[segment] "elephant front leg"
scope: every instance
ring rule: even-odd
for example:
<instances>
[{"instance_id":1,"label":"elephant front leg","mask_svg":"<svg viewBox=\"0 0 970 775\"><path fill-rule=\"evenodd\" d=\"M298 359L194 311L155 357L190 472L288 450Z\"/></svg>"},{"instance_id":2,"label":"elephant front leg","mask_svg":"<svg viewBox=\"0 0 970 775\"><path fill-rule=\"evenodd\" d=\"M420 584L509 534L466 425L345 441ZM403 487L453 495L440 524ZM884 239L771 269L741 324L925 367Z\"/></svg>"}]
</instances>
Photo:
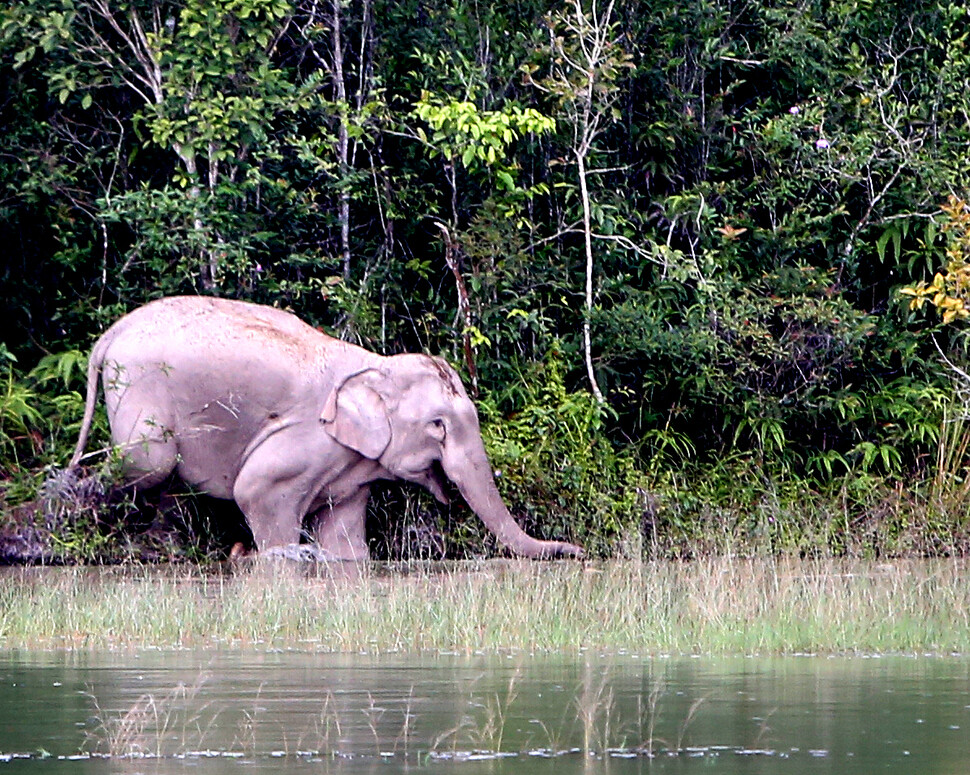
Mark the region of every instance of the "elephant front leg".
<instances>
[{"instance_id":1,"label":"elephant front leg","mask_svg":"<svg viewBox=\"0 0 970 775\"><path fill-rule=\"evenodd\" d=\"M249 471L245 466L237 478L233 490L233 497L243 513L252 532L257 550L264 551L271 548L299 544L302 520L308 508L303 495L307 488L296 478L276 478L253 466Z\"/></svg>"},{"instance_id":2,"label":"elephant front leg","mask_svg":"<svg viewBox=\"0 0 970 775\"><path fill-rule=\"evenodd\" d=\"M366 507L369 496L369 487L363 485L356 493L336 503L327 503L318 511L314 528L314 536L318 546L326 556L341 560L356 561L364 561L369 559L365 530Z\"/></svg>"}]
</instances>

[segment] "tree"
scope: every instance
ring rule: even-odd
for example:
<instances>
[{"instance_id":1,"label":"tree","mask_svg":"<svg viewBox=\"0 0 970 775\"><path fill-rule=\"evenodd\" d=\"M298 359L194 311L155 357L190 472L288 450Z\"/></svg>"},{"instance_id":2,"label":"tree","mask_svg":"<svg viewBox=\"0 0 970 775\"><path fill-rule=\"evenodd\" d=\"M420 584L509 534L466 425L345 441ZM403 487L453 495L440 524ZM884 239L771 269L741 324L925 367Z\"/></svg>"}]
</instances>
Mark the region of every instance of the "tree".
<instances>
[{"instance_id":1,"label":"tree","mask_svg":"<svg viewBox=\"0 0 970 775\"><path fill-rule=\"evenodd\" d=\"M172 152L179 163L169 183L187 194L183 209L177 196L147 197L141 192L119 198L106 191L105 211L116 219L153 222L165 208L172 219L186 219L185 244L174 247L195 256L202 288L213 291L219 284L224 261L234 251L226 231L227 221L211 210L225 185L237 188L253 183L250 172L259 166L260 144L266 142L266 120L294 108L298 100L282 72L271 64L271 55L281 36L290 7L286 0L126 0L117 3L106 0L28 0L17 5L19 23L35 44L22 49L16 62L22 66L44 48L53 28L64 50L49 64L49 87L62 104L78 93L82 109L92 109L101 93L123 88L140 107L120 125L119 132L133 131L152 144Z\"/></svg>"},{"instance_id":2,"label":"tree","mask_svg":"<svg viewBox=\"0 0 970 775\"><path fill-rule=\"evenodd\" d=\"M614 14L615 0L609 0L602 11L595 0L586 8L581 0L570 0L565 9L548 16L550 73L537 85L557 98L561 120L566 124L571 135L569 150L576 164L582 210L582 230L585 254L585 313L583 321L583 347L586 370L592 392L601 404L605 401L593 368L591 336L591 321L594 300L593 205L589 189L589 177L603 170L588 169L589 160L595 149L595 142L608 124L618 117L615 109L621 94L617 84L623 69L631 66L631 59L622 47Z\"/></svg>"},{"instance_id":3,"label":"tree","mask_svg":"<svg viewBox=\"0 0 970 775\"><path fill-rule=\"evenodd\" d=\"M523 108L515 104L507 104L496 110L481 110L471 99L455 100L424 94L414 107L413 115L429 126L430 134L419 126L411 134L430 150L432 155L440 157L450 190L450 216L448 224L436 222L445 246L446 263L455 278L458 298L458 313L463 325L463 349L474 395L478 393L478 376L473 354L473 335L482 340L483 336L473 325L468 290L461 271L461 247L454 236L461 225L458 207L458 171L461 167L471 173L490 173L497 188L513 195L533 196L537 190L525 191L517 187L515 163L511 156L514 143L524 135L545 133L554 129L554 121L532 108ZM537 191L546 191L546 187L539 187Z\"/></svg>"}]
</instances>

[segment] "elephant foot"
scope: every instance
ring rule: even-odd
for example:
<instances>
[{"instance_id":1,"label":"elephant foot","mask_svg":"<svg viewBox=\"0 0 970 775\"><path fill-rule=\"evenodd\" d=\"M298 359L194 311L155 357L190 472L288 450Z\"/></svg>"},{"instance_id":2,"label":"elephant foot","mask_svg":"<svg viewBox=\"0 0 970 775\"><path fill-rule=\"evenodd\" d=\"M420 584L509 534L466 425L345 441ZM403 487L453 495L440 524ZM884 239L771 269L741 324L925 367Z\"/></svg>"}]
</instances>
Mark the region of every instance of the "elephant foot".
<instances>
[{"instance_id":1,"label":"elephant foot","mask_svg":"<svg viewBox=\"0 0 970 775\"><path fill-rule=\"evenodd\" d=\"M259 553L259 556L274 559L280 559L304 563L336 562L343 561L342 558L325 550L314 544L288 544L280 546L275 546Z\"/></svg>"}]
</instances>

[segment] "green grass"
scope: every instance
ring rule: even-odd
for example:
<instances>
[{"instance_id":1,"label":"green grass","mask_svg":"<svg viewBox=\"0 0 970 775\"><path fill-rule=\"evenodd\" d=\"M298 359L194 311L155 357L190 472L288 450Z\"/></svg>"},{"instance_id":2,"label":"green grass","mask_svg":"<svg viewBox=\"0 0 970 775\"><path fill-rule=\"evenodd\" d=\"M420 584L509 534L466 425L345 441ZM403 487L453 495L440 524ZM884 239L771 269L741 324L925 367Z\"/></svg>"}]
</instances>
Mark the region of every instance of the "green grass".
<instances>
[{"instance_id":1,"label":"green grass","mask_svg":"<svg viewBox=\"0 0 970 775\"><path fill-rule=\"evenodd\" d=\"M592 564L497 561L392 568L369 567L360 572L337 573L325 566L305 568L279 563L261 563L224 572L185 567L73 568L6 569L0 576L0 647L38 649L83 648L283 648L340 652L437 651L458 652L628 650L643 654L729 654L970 652L970 589L963 560L899 561L887 565L858 561L776 561L719 559L684 563L618 561Z\"/></svg>"}]
</instances>

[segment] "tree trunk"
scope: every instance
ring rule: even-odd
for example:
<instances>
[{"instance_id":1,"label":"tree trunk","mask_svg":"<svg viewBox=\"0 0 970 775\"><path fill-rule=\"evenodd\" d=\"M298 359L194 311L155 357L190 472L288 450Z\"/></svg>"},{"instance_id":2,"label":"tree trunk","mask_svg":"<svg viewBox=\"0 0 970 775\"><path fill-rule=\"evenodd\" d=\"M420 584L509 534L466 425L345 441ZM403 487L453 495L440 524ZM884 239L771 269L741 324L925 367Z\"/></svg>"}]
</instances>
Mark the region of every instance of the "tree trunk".
<instances>
[{"instance_id":1,"label":"tree trunk","mask_svg":"<svg viewBox=\"0 0 970 775\"><path fill-rule=\"evenodd\" d=\"M585 155L580 149L576 153L583 211L583 226L585 243L586 263L585 308L583 327L584 354L588 378L590 382L592 392L599 403L605 403L605 399L598 385L593 366L591 352L591 317L593 305L593 264L590 204L587 186L587 177L585 163Z\"/></svg>"},{"instance_id":2,"label":"tree trunk","mask_svg":"<svg viewBox=\"0 0 970 775\"><path fill-rule=\"evenodd\" d=\"M472 320L469 297L467 287L460 269L458 246L453 240L450 232L444 225L438 222L437 226L442 233L445 245L445 262L455 278L458 301L458 318L463 327L462 336L463 349L470 380L472 397L479 398L478 377L471 337Z\"/></svg>"},{"instance_id":3,"label":"tree trunk","mask_svg":"<svg viewBox=\"0 0 970 775\"><path fill-rule=\"evenodd\" d=\"M185 150L181 144L175 143L173 148L185 167L188 178L192 181L188 189L188 196L193 208L191 228L202 243L206 241L204 233L204 223L199 208L199 201L201 194L201 187L198 180L198 171L196 159L192 153ZM203 290L210 291L215 289L219 271L218 258L211 249L200 248L198 258L200 266L200 279Z\"/></svg>"},{"instance_id":4,"label":"tree trunk","mask_svg":"<svg viewBox=\"0 0 970 775\"><path fill-rule=\"evenodd\" d=\"M341 22L341 0L333 0L332 34L332 51L334 85L339 117L337 144L339 180L338 220L340 231L340 247L344 279L349 279L351 267L350 240L350 194L348 181L349 169L349 152L348 105L343 63L343 44Z\"/></svg>"}]
</instances>

